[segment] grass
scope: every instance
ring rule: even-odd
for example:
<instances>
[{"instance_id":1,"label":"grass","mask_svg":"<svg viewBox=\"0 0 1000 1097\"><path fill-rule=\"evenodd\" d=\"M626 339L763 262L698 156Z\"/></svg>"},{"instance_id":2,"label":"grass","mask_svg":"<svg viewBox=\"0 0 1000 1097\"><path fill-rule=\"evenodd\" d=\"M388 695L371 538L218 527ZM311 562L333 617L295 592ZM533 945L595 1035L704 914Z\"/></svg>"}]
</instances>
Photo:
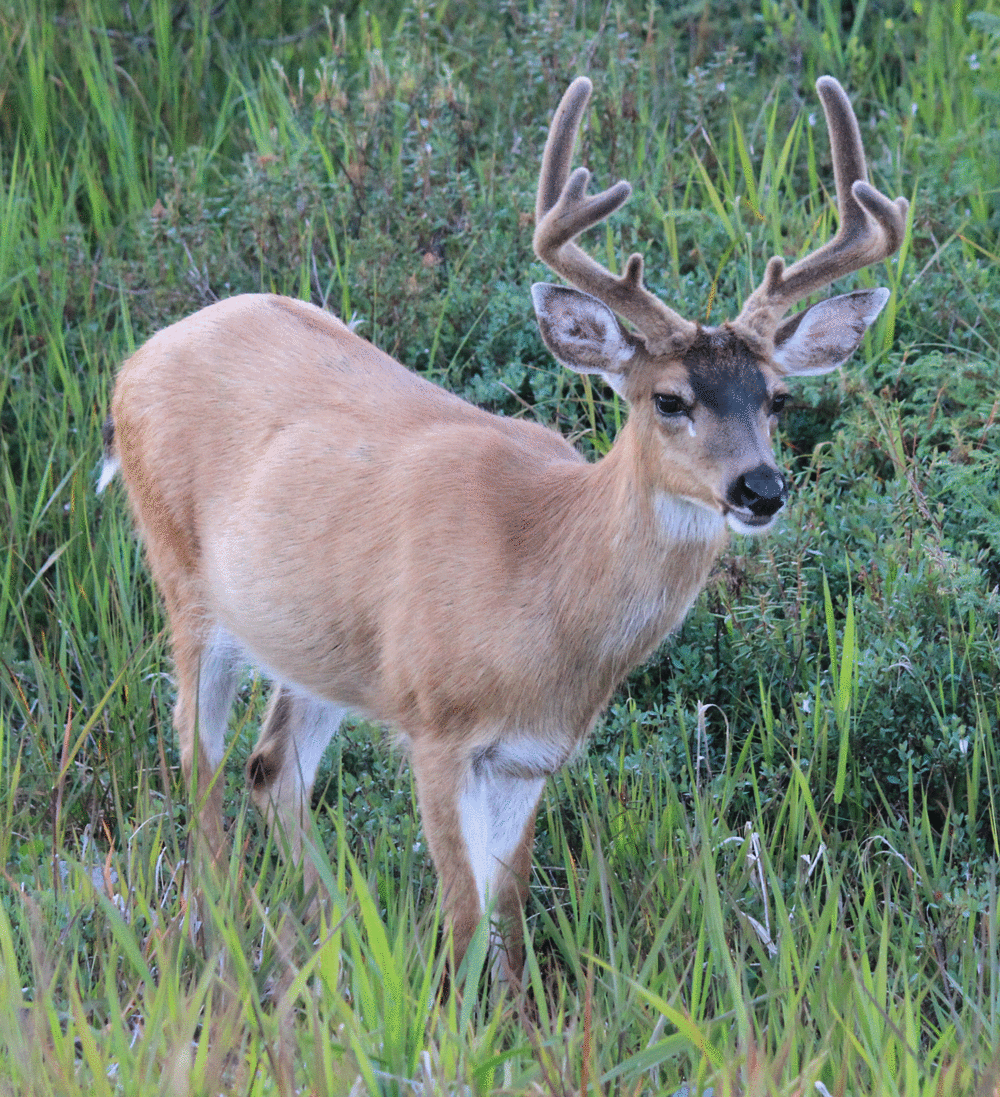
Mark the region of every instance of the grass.
<instances>
[{"instance_id":1,"label":"grass","mask_svg":"<svg viewBox=\"0 0 1000 1097\"><path fill-rule=\"evenodd\" d=\"M451 1093L697 1094L994 1095L1000 1082L997 728L1000 723L1000 473L996 368L1000 338L998 5L735 2L661 10L657 5L390 3L326 14L313 5L35 4L13 0L0 11L5 80L0 88L0 318L6 351L0 409L0 1094ZM648 283L685 315L715 321L734 313L774 252L792 259L832 231L826 134L812 123L814 76L835 73L856 101L875 182L912 199L912 227L898 260L853 281L888 286L894 296L863 349L839 376L798 386L780 446L797 488L782 528L765 542L734 541L684 628L617 695L586 756L549 783L539 819L527 1004L486 1001L481 941L458 996L445 980L436 894L405 764L360 723L339 738L320 776L314 857L335 901L317 940L301 929L301 892L248 809L240 773L262 713L264 684L248 678L234 722L228 777L234 857L224 878L195 897L185 867L188 810L170 729L172 691L160 610L118 491L94 495L101 432L116 364L155 329L218 297L261 288L310 298L360 322L363 334L435 380L489 408L554 424L592 455L607 449L624 412L607 394L556 369L531 320L526 286L546 275L530 254L534 180L545 124L561 89L580 71L596 82L580 153L599 181L630 177L634 198L589 245L613 267L632 249L646 253Z\"/></svg>"}]
</instances>

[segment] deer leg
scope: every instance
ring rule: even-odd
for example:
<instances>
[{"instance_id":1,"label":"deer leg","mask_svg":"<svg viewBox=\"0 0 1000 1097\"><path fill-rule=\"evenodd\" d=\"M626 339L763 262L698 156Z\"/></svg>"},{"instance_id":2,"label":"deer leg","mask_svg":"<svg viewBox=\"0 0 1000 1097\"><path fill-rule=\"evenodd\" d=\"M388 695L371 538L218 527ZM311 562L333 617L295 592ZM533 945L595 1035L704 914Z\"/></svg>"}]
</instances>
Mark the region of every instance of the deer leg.
<instances>
[{"instance_id":1,"label":"deer leg","mask_svg":"<svg viewBox=\"0 0 1000 1097\"><path fill-rule=\"evenodd\" d=\"M483 913L489 911L498 928L490 942L498 974L503 979L519 985L523 960L521 917L530 873L535 814L544 784L543 776L517 776L482 759L458 758L430 742L424 750L416 742L412 759L422 820L432 856L440 878L445 909L452 929L455 967L460 964Z\"/></svg>"},{"instance_id":2,"label":"deer leg","mask_svg":"<svg viewBox=\"0 0 1000 1097\"><path fill-rule=\"evenodd\" d=\"M195 804L198 836L211 860L217 863L222 857L225 843L222 825L223 805L223 779L217 771L223 757L228 719L239 677L240 659L237 645L225 630L217 627L205 637L197 629L189 627L183 615L171 613L172 641L176 672L177 698L174 715L181 755L182 771Z\"/></svg>"},{"instance_id":3,"label":"deer leg","mask_svg":"<svg viewBox=\"0 0 1000 1097\"><path fill-rule=\"evenodd\" d=\"M533 857L533 845L536 815L545 780L513 778L507 780L519 782L511 799L521 804L523 826L519 837L508 855L502 859L496 854L497 872L495 886L494 921L500 932L500 939L494 946L495 971L500 979L516 987L520 986L524 965L524 947L522 931L522 914L527 900ZM484 890L488 900L490 893L488 885Z\"/></svg>"},{"instance_id":4,"label":"deer leg","mask_svg":"<svg viewBox=\"0 0 1000 1097\"><path fill-rule=\"evenodd\" d=\"M483 763L473 767L461 796L460 813L466 844L469 851L481 907L490 913L494 929L490 939L494 974L504 981L520 987L524 959L522 925L522 912L526 901L531 870L535 820L538 805L544 786L544 777L524 777L511 774Z\"/></svg>"},{"instance_id":5,"label":"deer leg","mask_svg":"<svg viewBox=\"0 0 1000 1097\"><path fill-rule=\"evenodd\" d=\"M294 864L301 862L311 796L316 774L324 752L346 713L346 709L298 692L285 685L278 684L271 698L259 738L247 766L247 775L254 802L270 827L275 830L284 852ZM307 890L317 881L312 864L304 863L303 872Z\"/></svg>"}]
</instances>

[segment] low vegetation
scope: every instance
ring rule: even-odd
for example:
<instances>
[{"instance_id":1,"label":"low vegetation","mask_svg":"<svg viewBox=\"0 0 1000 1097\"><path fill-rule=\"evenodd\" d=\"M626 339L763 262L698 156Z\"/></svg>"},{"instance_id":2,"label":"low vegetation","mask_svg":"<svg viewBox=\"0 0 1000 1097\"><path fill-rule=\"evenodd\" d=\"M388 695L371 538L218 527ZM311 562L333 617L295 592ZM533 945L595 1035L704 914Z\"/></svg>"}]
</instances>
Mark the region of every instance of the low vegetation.
<instances>
[{"instance_id":1,"label":"low vegetation","mask_svg":"<svg viewBox=\"0 0 1000 1097\"><path fill-rule=\"evenodd\" d=\"M0 1095L299 1093L696 1094L995 1095L1000 1079L1000 901L998 897L1000 726L1000 5L994 0L647 4L374 0L370 8L280 4L10 0L1 11L0 327L6 352L0 390ZM572 76L587 72L596 86L579 153L601 184L629 177L636 194L591 246L613 268L633 249L646 253L647 283L686 316L714 321L734 313L773 253L793 258L827 237L833 224L828 147L812 84L825 71L837 75L854 99L876 183L912 200L912 226L899 258L838 285L888 285L893 297L860 353L838 375L797 383L779 447L796 489L780 531L761 542L735 538L685 626L619 693L585 755L549 784L539 822L527 999L488 1004L481 941L457 995L445 975L436 898L407 768L374 728L353 724L330 751L316 792L316 859L336 902L316 940L301 926L302 894L247 807L241 771L260 721L265 683L247 678L227 760L234 858L226 879L194 898L184 869L188 814L170 728L171 684L161 617L119 490L94 495L102 424L117 363L157 328L223 295L265 289L311 299L358 323L360 333L441 384L490 409L555 425L594 458L607 449L623 414L611 394L556 367L532 320L528 285L549 275L530 253L534 181L550 113Z\"/></svg>"}]
</instances>

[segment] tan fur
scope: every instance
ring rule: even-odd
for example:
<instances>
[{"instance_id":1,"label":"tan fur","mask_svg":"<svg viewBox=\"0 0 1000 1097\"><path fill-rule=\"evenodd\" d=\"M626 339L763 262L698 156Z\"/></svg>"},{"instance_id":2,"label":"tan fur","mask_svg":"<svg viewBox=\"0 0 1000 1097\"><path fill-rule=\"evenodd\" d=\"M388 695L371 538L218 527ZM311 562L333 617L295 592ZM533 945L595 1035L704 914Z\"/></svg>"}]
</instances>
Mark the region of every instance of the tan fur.
<instances>
[{"instance_id":1,"label":"tan fur","mask_svg":"<svg viewBox=\"0 0 1000 1097\"><path fill-rule=\"evenodd\" d=\"M571 289L538 285L532 290L545 341L569 367L605 377L630 404L630 415L607 457L590 465L560 436L533 423L489 415L413 374L315 306L277 296L247 295L220 302L158 333L124 364L114 391L108 472L117 460L169 616L177 682L176 721L184 773L199 801L200 834L215 858L224 852L218 767L239 668L246 660L263 668L277 685L247 771L255 801L296 859L302 852L311 788L323 749L347 710L390 725L409 748L420 809L460 960L488 904L501 928L505 974L516 981L522 964L521 915L530 868L535 814L544 780L577 751L620 679L684 619L725 542L727 524L744 532L767 529L784 502L786 487L774 464L770 439L785 372L823 372L856 346L888 294L870 290L825 302L823 315L790 326L772 360L769 342L728 327L704 330L665 309L652 309L655 339L626 331L603 302ZM538 207L562 201L563 186L543 174ZM610 297L641 287L641 266L633 265ZM567 93L577 125L585 103L578 80ZM568 172L565 132L555 158Z\"/></svg>"}]
</instances>

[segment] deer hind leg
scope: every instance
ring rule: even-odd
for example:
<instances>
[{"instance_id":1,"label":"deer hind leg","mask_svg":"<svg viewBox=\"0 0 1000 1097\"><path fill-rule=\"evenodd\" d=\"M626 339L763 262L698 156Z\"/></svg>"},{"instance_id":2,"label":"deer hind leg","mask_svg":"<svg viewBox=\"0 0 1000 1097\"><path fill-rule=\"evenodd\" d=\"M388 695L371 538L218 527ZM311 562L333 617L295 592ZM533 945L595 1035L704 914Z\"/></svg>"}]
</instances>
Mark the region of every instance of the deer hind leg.
<instances>
[{"instance_id":1,"label":"deer hind leg","mask_svg":"<svg viewBox=\"0 0 1000 1097\"><path fill-rule=\"evenodd\" d=\"M270 828L274 829L284 853L295 864L301 863L311 795L316 774L325 749L342 722L346 709L301 693L285 685L278 684L270 701L260 735L247 765L247 776L254 801ZM303 865L307 890L316 880L311 864Z\"/></svg>"},{"instance_id":2,"label":"deer hind leg","mask_svg":"<svg viewBox=\"0 0 1000 1097\"><path fill-rule=\"evenodd\" d=\"M422 751L414 744L413 765L421 814L431 853L440 878L446 912L452 928L455 965L460 964L483 913L489 911L496 930L490 937L495 973L504 980L519 986L523 964L522 914L530 876L535 817L546 777L542 774L510 772L484 756L470 760L430 746Z\"/></svg>"},{"instance_id":3,"label":"deer hind leg","mask_svg":"<svg viewBox=\"0 0 1000 1097\"><path fill-rule=\"evenodd\" d=\"M217 771L223 758L229 713L238 682L241 662L238 645L225 630L216 627L205 633L204 629L190 624L187 616L171 611L172 641L176 673L177 693L174 721L178 736L183 774L195 804L199 840L212 860L218 863L226 845L222 825L224 781Z\"/></svg>"}]
</instances>

